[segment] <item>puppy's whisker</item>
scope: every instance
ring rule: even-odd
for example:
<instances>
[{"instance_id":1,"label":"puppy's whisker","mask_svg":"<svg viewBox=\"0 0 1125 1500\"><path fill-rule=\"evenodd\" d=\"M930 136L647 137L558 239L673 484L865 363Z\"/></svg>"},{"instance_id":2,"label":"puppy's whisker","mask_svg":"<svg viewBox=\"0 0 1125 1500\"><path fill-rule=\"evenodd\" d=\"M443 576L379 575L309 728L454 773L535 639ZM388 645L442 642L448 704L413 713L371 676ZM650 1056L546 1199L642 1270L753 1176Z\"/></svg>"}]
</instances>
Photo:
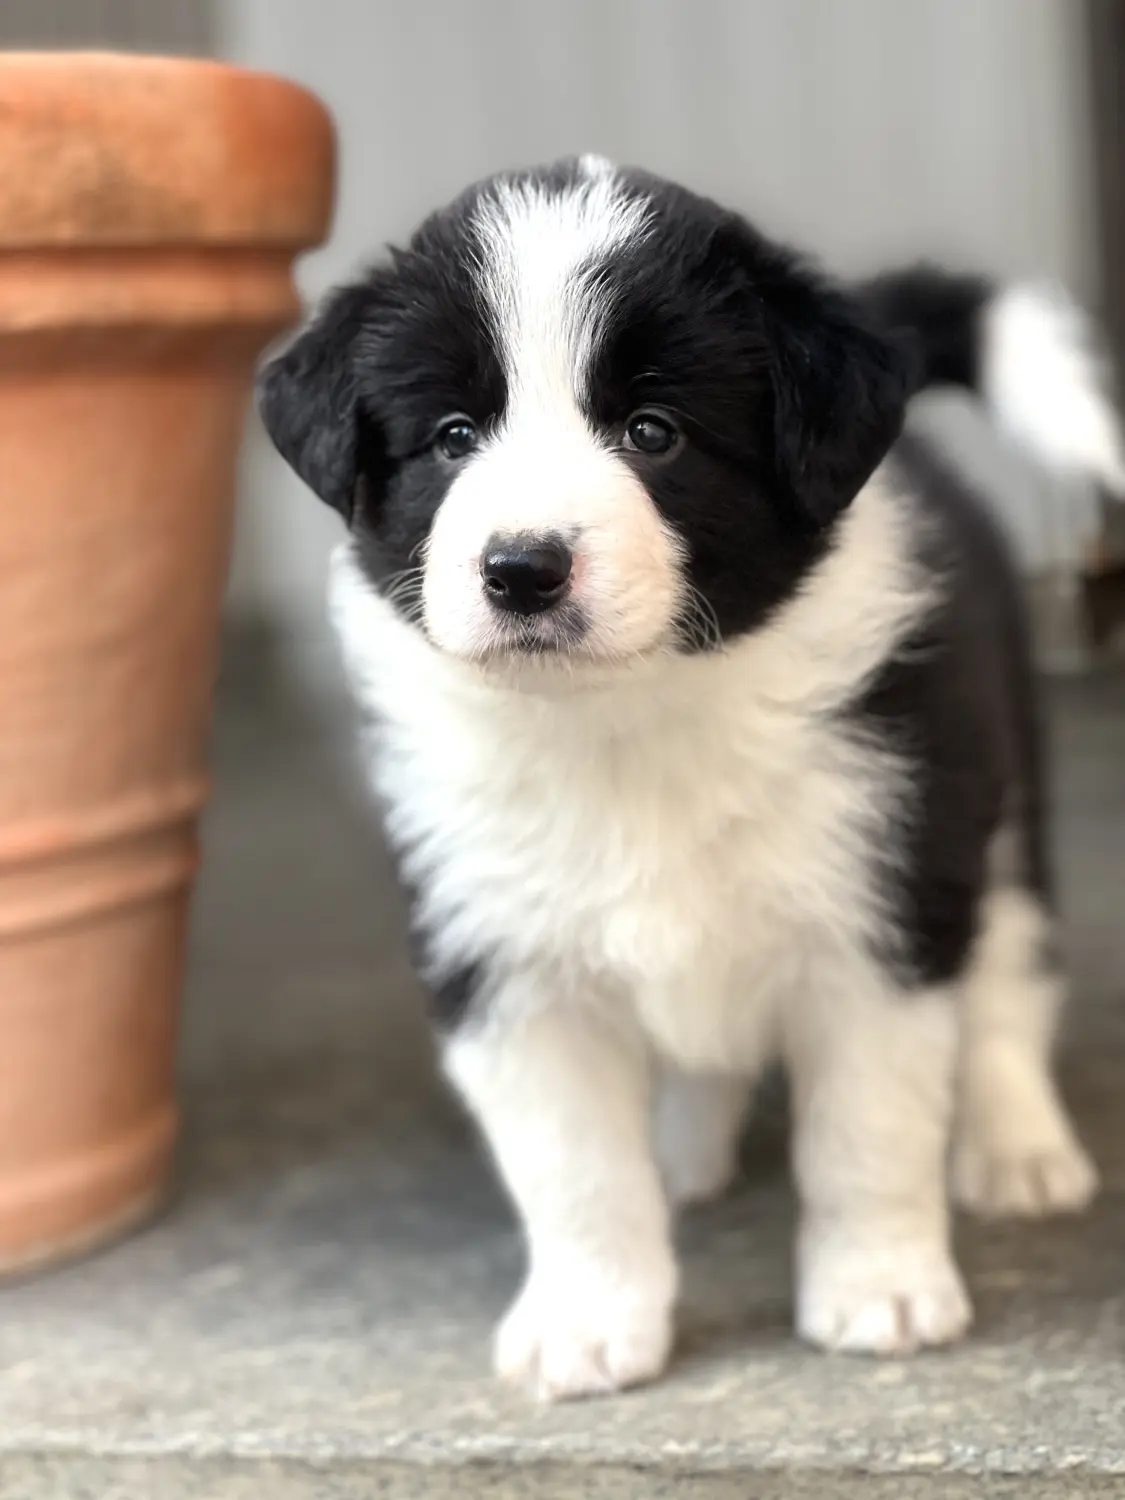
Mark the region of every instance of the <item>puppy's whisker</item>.
<instances>
[{"instance_id":1,"label":"puppy's whisker","mask_svg":"<svg viewBox=\"0 0 1125 1500\"><path fill-rule=\"evenodd\" d=\"M686 593L681 610L676 622L676 627L684 643L690 649L698 649L706 651L721 649L723 645L722 631L714 608L695 586L688 582Z\"/></svg>"},{"instance_id":2,"label":"puppy's whisker","mask_svg":"<svg viewBox=\"0 0 1125 1500\"><path fill-rule=\"evenodd\" d=\"M413 626L423 623L424 609L423 588L424 576L421 568L408 568L390 576L381 583L382 596Z\"/></svg>"}]
</instances>

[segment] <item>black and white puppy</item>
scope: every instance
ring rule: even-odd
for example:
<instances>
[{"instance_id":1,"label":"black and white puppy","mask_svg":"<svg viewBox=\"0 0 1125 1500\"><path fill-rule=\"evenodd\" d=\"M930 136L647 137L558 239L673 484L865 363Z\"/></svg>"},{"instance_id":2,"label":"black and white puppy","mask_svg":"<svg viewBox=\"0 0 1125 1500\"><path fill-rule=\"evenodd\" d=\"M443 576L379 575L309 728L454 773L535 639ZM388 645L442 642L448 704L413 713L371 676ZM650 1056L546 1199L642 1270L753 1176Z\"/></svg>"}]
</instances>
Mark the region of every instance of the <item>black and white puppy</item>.
<instances>
[{"instance_id":1,"label":"black and white puppy","mask_svg":"<svg viewBox=\"0 0 1125 1500\"><path fill-rule=\"evenodd\" d=\"M971 1310L950 1250L947 1169L957 1198L984 1213L1071 1211L1087 1203L1096 1180L1058 1098L1049 1060L1063 982L1055 968L1032 679L1016 581L993 527L956 478L900 427L912 392L940 380L970 385L1045 459L1125 489L1121 439L1074 309L1044 293L922 272L839 290L732 213L658 178L585 158L475 185L360 281L338 292L261 377L261 411L279 451L351 529L334 565L330 604L358 697L373 719L369 766L412 901L420 968L432 991L449 1073L477 1117L521 1216L529 1249L528 1280L498 1334L497 1369L554 1398L606 1391L655 1377L668 1359L678 1279L670 1226L674 1208L727 1185L753 1078L775 1056L791 1073L800 1213L796 1322L802 1336L829 1349L897 1353L957 1338Z\"/></svg>"}]
</instances>

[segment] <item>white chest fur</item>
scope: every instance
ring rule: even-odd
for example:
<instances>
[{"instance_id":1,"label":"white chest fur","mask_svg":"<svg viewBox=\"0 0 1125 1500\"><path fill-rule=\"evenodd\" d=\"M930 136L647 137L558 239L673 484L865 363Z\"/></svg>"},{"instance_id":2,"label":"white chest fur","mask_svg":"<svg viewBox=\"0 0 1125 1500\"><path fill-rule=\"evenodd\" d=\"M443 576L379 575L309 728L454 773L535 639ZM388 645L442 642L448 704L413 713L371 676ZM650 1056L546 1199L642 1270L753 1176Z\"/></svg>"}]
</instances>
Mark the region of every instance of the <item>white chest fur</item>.
<instances>
[{"instance_id":1,"label":"white chest fur","mask_svg":"<svg viewBox=\"0 0 1125 1500\"><path fill-rule=\"evenodd\" d=\"M533 969L552 984L634 1008L657 1046L686 1066L750 1066L771 1043L777 1009L816 969L861 947L879 919L869 880L870 854L894 805L895 764L858 741L841 707L893 648L920 601L868 592L862 609L824 616L863 591L852 579L867 552L890 545L889 506L869 503L813 588L779 621L721 654L654 660L597 685L512 688L436 651L370 588L345 550L334 568L333 612L358 695L379 724L371 747L371 774L441 964L482 960Z\"/></svg>"}]
</instances>

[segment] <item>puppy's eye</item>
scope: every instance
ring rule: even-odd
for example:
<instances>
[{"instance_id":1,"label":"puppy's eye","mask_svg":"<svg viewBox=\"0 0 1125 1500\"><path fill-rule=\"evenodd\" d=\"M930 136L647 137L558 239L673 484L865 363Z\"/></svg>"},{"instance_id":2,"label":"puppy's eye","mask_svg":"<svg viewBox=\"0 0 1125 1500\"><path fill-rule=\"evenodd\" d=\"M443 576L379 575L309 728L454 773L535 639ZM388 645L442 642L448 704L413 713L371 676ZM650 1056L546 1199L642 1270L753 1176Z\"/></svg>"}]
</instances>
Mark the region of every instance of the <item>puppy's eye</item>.
<instances>
[{"instance_id":1,"label":"puppy's eye","mask_svg":"<svg viewBox=\"0 0 1125 1500\"><path fill-rule=\"evenodd\" d=\"M649 411L642 411L634 414L627 422L625 432L625 446L648 456L662 456L671 452L680 441L680 433L672 421L665 414Z\"/></svg>"},{"instance_id":2,"label":"puppy's eye","mask_svg":"<svg viewBox=\"0 0 1125 1500\"><path fill-rule=\"evenodd\" d=\"M452 461L461 460L473 452L477 446L479 439L478 431L475 425L469 418L462 415L456 415L445 420L440 426L435 438L435 444L444 457Z\"/></svg>"}]
</instances>

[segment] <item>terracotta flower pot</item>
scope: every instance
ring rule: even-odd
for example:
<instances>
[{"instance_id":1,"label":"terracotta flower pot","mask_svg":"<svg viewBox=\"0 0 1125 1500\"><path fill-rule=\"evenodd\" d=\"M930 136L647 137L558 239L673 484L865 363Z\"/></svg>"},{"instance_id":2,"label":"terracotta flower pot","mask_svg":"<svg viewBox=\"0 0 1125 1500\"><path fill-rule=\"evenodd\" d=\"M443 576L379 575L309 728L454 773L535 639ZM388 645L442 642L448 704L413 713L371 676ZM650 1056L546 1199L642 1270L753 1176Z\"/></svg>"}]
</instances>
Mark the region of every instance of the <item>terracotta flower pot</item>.
<instances>
[{"instance_id":1,"label":"terracotta flower pot","mask_svg":"<svg viewBox=\"0 0 1125 1500\"><path fill-rule=\"evenodd\" d=\"M312 96L281 80L208 63L90 54L0 55L0 766L0 1271L26 1267L85 1248L139 1219L165 1186L176 1129L173 1059L187 901L196 859L196 819L207 793L206 742L232 512L235 462L253 365L260 348L298 312L289 272L293 254L323 238L331 210L333 147L330 119Z\"/></svg>"}]
</instances>

